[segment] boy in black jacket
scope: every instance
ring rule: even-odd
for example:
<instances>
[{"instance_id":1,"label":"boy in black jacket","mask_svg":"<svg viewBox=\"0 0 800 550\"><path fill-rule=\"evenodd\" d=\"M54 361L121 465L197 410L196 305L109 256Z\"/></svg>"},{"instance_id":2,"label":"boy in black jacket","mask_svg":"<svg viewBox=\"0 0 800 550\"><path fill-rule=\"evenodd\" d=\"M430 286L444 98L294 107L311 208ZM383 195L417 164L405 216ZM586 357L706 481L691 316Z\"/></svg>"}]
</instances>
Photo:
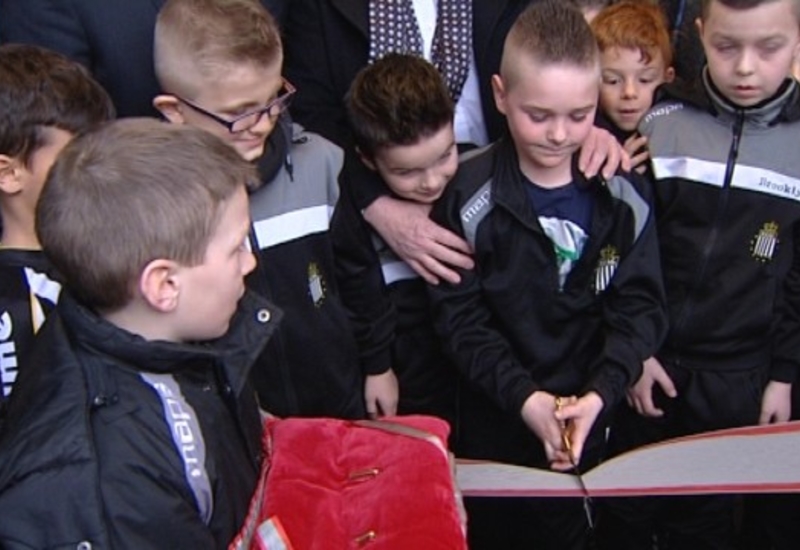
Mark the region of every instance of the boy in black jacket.
<instances>
[{"instance_id":1,"label":"boy in black jacket","mask_svg":"<svg viewBox=\"0 0 800 550\"><path fill-rule=\"evenodd\" d=\"M670 326L665 344L645 363L643 374L629 394L638 415L624 407L612 431L612 446L618 452L663 439L717 429L789 420L791 411L790 394L800 366L800 159L795 151L800 126L800 91L796 81L788 76L800 48L800 3L796 0L705 0L698 28L708 61L701 77L688 86L663 86L658 102L641 122L640 131L648 140L654 176L657 219ZM731 496L612 500L605 522L607 549L642 548L658 530L670 548L734 548L735 499ZM795 548L797 536L787 538L779 547ZM761 541L758 547L765 548L778 541ZM780 511L775 507L766 513L772 518Z\"/></svg>"},{"instance_id":2,"label":"boy in black jacket","mask_svg":"<svg viewBox=\"0 0 800 550\"><path fill-rule=\"evenodd\" d=\"M616 406L629 385L640 376L642 362L659 344L666 328L655 229L645 188L631 175L619 174L606 181L584 179L576 169L575 154L591 128L597 104L600 69L596 42L587 23L576 9L549 0L533 5L520 16L506 40L500 74L493 78L496 103L508 120L509 136L464 161L433 212L433 219L464 236L474 249L476 270L461 272L461 284L430 287L437 329L458 367L473 388L471 403L461 402L461 455L568 471L578 462L586 469L599 460L603 446L605 421L595 421ZM543 548L583 548L587 542L587 519L576 499L512 499L496 502L478 499L469 503L471 548L522 548L535 543Z\"/></svg>"},{"instance_id":3,"label":"boy in black jacket","mask_svg":"<svg viewBox=\"0 0 800 550\"><path fill-rule=\"evenodd\" d=\"M78 138L64 149L50 173L37 208L36 230L46 254L63 277L65 293L39 333L29 367L20 373L0 439L0 546L7 548L163 548L224 549L242 525L259 476L261 422L254 391L248 381L248 371L267 341L279 316L269 303L245 292L244 278L256 265L247 243L249 220L245 184L255 178L254 170L227 145L204 131L150 120L127 119Z\"/></svg>"},{"instance_id":4,"label":"boy in black jacket","mask_svg":"<svg viewBox=\"0 0 800 550\"><path fill-rule=\"evenodd\" d=\"M285 312L284 322L251 373L263 408L279 416L328 416L342 418L364 418L364 381L359 366L355 339L338 291L330 232L330 219L339 194L338 177L343 165L343 151L330 142L291 123L286 110L296 90L281 74L283 55L280 32L273 18L257 0L166 0L157 20L154 41L156 73L164 93L154 98L154 104L170 122L201 127L230 143L244 159L258 165L260 179L250 190L251 244L259 264L248 280L248 287L274 302Z\"/></svg>"},{"instance_id":5,"label":"boy in black jacket","mask_svg":"<svg viewBox=\"0 0 800 550\"><path fill-rule=\"evenodd\" d=\"M59 298L60 286L50 264L42 253L35 231L35 209L47 172L61 149L77 134L113 117L113 107L105 91L91 78L83 67L61 55L35 46L9 44L0 47L0 103L2 111L0 126L0 258L0 409L10 394L18 372L23 369L32 348L34 336Z\"/></svg>"},{"instance_id":6,"label":"boy in black jacket","mask_svg":"<svg viewBox=\"0 0 800 550\"><path fill-rule=\"evenodd\" d=\"M346 98L347 111L357 146L357 154L348 159L342 174L342 193L333 217L332 230L338 277L343 299L353 323L366 380L367 413L384 415L418 413L433 414L449 420L453 420L455 387L454 371L443 355L431 321L425 281L392 251L363 218L352 190L379 181L394 197L431 206L439 197L457 169L458 159L453 127L453 104L446 85L437 69L422 58L412 55L388 54L357 74Z\"/></svg>"}]
</instances>

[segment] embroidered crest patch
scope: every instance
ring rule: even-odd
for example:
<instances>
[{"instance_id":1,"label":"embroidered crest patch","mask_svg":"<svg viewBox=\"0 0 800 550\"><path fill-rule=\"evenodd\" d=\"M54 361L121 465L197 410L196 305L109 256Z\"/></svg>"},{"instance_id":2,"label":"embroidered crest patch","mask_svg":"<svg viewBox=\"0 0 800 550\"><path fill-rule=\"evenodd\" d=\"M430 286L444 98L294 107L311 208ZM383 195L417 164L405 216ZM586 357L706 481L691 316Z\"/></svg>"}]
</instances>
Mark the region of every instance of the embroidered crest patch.
<instances>
[{"instance_id":1,"label":"embroidered crest patch","mask_svg":"<svg viewBox=\"0 0 800 550\"><path fill-rule=\"evenodd\" d=\"M599 260L595 272L594 283L595 293L598 294L606 290L618 266L620 258L618 250L609 244L601 250Z\"/></svg>"},{"instance_id":2,"label":"embroidered crest patch","mask_svg":"<svg viewBox=\"0 0 800 550\"><path fill-rule=\"evenodd\" d=\"M779 233L779 227L777 223L773 222L766 222L752 240L751 247L751 255L758 261L764 263L771 261L779 243L778 235Z\"/></svg>"},{"instance_id":3,"label":"embroidered crest patch","mask_svg":"<svg viewBox=\"0 0 800 550\"><path fill-rule=\"evenodd\" d=\"M319 267L315 262L311 262L308 267L308 282L310 295L315 307L321 307L326 295L326 283Z\"/></svg>"}]
</instances>

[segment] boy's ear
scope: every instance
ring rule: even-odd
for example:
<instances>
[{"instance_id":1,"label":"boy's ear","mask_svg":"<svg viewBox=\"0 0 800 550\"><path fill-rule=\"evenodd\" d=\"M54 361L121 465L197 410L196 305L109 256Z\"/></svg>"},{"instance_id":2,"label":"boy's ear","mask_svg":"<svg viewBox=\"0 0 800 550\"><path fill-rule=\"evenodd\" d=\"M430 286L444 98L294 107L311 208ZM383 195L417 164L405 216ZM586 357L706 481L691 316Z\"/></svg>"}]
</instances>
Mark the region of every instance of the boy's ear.
<instances>
[{"instance_id":1,"label":"boy's ear","mask_svg":"<svg viewBox=\"0 0 800 550\"><path fill-rule=\"evenodd\" d=\"M698 35L702 37L703 31L703 22L701 17L697 17L695 20L695 25L698 32Z\"/></svg>"},{"instance_id":2,"label":"boy's ear","mask_svg":"<svg viewBox=\"0 0 800 550\"><path fill-rule=\"evenodd\" d=\"M356 146L356 151L360 160L372 171L377 171L377 167L372 159L363 152L360 147Z\"/></svg>"},{"instance_id":3,"label":"boy's ear","mask_svg":"<svg viewBox=\"0 0 800 550\"><path fill-rule=\"evenodd\" d=\"M675 77L675 71L673 67L669 67L665 70L665 74L664 81L665 83L669 83L673 81Z\"/></svg>"},{"instance_id":4,"label":"boy's ear","mask_svg":"<svg viewBox=\"0 0 800 550\"><path fill-rule=\"evenodd\" d=\"M146 303L155 310L165 313L175 311L179 302L180 290L179 266L176 262L165 259L157 259L148 263L143 270L139 279L139 290Z\"/></svg>"},{"instance_id":5,"label":"boy's ear","mask_svg":"<svg viewBox=\"0 0 800 550\"><path fill-rule=\"evenodd\" d=\"M491 82L495 105L499 112L505 115L506 113L506 97L507 91L502 76L498 74L494 74L491 78Z\"/></svg>"},{"instance_id":6,"label":"boy's ear","mask_svg":"<svg viewBox=\"0 0 800 550\"><path fill-rule=\"evenodd\" d=\"M20 164L18 160L12 157L5 155L0 155L0 191L8 195L19 193L22 189L21 170Z\"/></svg>"},{"instance_id":7,"label":"boy's ear","mask_svg":"<svg viewBox=\"0 0 800 550\"><path fill-rule=\"evenodd\" d=\"M179 100L178 100L176 96L169 94L162 94L157 96L153 100L153 105L170 123L177 124L182 124L185 122Z\"/></svg>"}]
</instances>

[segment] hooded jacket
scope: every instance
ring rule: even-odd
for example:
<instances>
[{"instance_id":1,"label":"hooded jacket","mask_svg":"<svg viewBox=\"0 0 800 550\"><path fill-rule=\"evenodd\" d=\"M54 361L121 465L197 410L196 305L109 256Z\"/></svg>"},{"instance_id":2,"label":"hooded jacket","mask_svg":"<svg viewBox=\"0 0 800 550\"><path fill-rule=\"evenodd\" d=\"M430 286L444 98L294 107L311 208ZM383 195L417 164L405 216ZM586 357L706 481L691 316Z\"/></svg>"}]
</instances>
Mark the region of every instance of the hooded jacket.
<instances>
[{"instance_id":1,"label":"hooded jacket","mask_svg":"<svg viewBox=\"0 0 800 550\"><path fill-rule=\"evenodd\" d=\"M641 122L640 130L648 139L655 182L656 212L670 323L669 335L659 355L662 359L692 369L738 369L769 368L771 379L791 383L800 364L800 156L796 151L800 125L800 90L794 80L788 79L773 97L748 109L734 105L718 92L705 74L690 87L667 86L662 89L660 100Z\"/></svg>"},{"instance_id":2,"label":"hooded jacket","mask_svg":"<svg viewBox=\"0 0 800 550\"><path fill-rule=\"evenodd\" d=\"M253 389L247 380L249 367L266 343L280 315L268 302L246 294L226 336L206 344L184 344L145 340L106 322L64 294L38 335L37 345L27 369L20 373L0 438L0 546L7 549L54 548L109 549L225 548L243 523L256 482L261 459L261 421Z\"/></svg>"}]
</instances>

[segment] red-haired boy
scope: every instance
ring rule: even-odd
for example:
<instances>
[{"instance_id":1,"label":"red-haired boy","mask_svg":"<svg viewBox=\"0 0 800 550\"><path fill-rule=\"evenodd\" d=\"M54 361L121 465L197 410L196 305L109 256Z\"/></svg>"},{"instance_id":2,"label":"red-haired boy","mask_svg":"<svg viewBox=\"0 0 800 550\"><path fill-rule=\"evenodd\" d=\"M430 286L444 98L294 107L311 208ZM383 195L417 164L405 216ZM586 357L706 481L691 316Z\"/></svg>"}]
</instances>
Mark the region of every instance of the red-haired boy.
<instances>
[{"instance_id":1,"label":"red-haired boy","mask_svg":"<svg viewBox=\"0 0 800 550\"><path fill-rule=\"evenodd\" d=\"M623 145L632 158L635 167L644 163L648 157L645 138L639 136L636 130L640 120L653 104L654 93L659 84L673 80L672 53L668 25L665 15L657 5L646 2L627 0L604 9L592 20L591 25L601 51L602 80L600 90L598 124L612 132Z\"/></svg>"}]
</instances>

